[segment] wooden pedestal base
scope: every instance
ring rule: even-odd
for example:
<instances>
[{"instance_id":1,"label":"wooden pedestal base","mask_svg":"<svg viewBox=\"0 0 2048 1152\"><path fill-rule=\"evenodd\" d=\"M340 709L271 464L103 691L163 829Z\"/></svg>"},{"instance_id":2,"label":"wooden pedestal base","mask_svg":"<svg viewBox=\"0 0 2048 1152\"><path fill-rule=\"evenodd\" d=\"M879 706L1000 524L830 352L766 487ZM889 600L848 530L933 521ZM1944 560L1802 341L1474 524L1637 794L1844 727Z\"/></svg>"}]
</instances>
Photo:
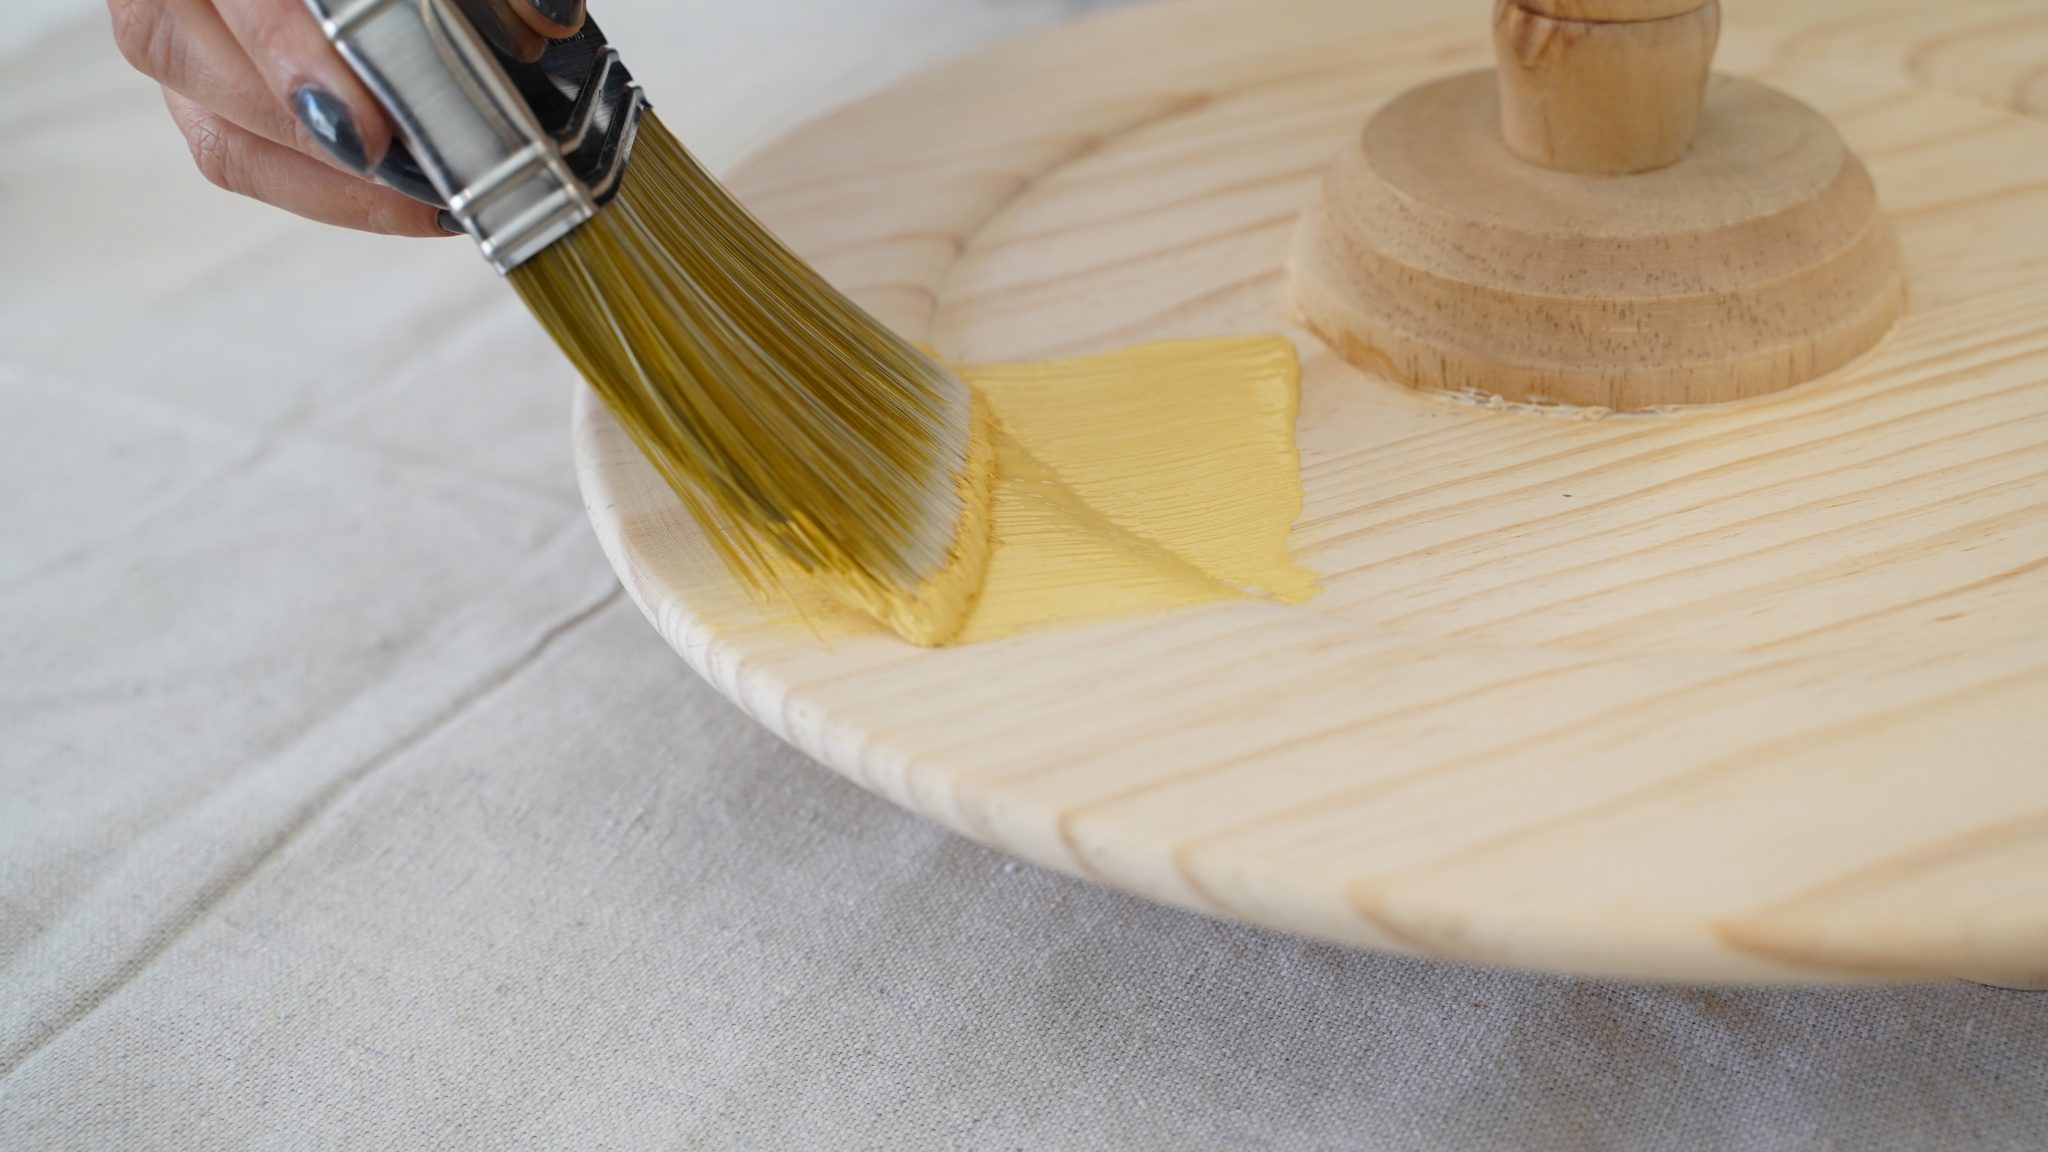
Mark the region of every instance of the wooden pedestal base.
<instances>
[{"instance_id":1,"label":"wooden pedestal base","mask_svg":"<svg viewBox=\"0 0 2048 1152\"><path fill-rule=\"evenodd\" d=\"M1710 86L1694 146L1679 162L1652 172L1616 177L1555 171L1520 160L1503 144L1495 77L1489 69L1409 90L1382 109L1330 166L1319 203L1302 217L1290 264L1296 301L1306 323L1350 362L1419 387L1622 410L1724 402L1783 389L1830 371L1872 346L1892 324L1904 300L1896 246L1864 168L1822 115L1767 86L1724 76Z\"/></svg>"}]
</instances>

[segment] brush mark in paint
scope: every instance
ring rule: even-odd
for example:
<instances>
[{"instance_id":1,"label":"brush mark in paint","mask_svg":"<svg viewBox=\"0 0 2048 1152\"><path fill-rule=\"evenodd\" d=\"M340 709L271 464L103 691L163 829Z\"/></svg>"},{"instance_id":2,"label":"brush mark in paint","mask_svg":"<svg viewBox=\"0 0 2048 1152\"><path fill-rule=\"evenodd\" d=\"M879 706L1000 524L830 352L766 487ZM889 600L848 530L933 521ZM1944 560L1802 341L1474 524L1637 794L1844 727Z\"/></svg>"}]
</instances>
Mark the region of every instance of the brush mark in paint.
<instances>
[{"instance_id":1,"label":"brush mark in paint","mask_svg":"<svg viewBox=\"0 0 2048 1152\"><path fill-rule=\"evenodd\" d=\"M962 529L961 559L913 600L879 604L817 576L783 573L790 604L824 637L860 628L834 596L863 609L915 643L966 643L1237 599L1300 603L1318 591L1316 576L1296 561L1288 546L1289 531L1303 506L1293 429L1299 402L1299 368L1291 341L1277 335L1154 343L1093 357L1055 362L969 366L958 370L979 401L977 427L987 438L975 458L992 460L992 476L968 475L962 491L975 493Z\"/></svg>"},{"instance_id":2,"label":"brush mark in paint","mask_svg":"<svg viewBox=\"0 0 2048 1152\"><path fill-rule=\"evenodd\" d=\"M991 409L996 432L996 470L991 502L992 548L981 593L958 637L967 643L1078 622L1120 618L1226 600L1258 598L1297 603L1316 592L1316 577L1292 558L1287 536L1303 505L1293 428L1300 394L1294 346L1280 336L1155 343L1084 359L1052 363L979 366L962 373Z\"/></svg>"}]
</instances>

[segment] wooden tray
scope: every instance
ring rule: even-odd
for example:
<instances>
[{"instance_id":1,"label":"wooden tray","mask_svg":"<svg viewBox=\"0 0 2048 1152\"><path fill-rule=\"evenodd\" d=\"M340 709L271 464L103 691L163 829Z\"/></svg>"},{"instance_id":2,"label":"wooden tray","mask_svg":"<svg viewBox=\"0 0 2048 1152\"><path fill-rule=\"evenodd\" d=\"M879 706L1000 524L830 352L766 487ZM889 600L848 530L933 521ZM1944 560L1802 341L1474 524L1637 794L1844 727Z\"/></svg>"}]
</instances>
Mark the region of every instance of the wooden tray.
<instances>
[{"instance_id":1,"label":"wooden tray","mask_svg":"<svg viewBox=\"0 0 2048 1152\"><path fill-rule=\"evenodd\" d=\"M1729 1L1718 67L1787 90L1828 116L1871 169L1904 251L1910 303L1897 329L1873 352L1835 375L1758 401L1670 414L1573 418L1418 393L1352 369L1293 324L1282 260L1326 161L1379 103L1424 79L1490 64L1485 7L1372 0L1185 0L1096 18L932 70L795 132L745 166L735 188L796 247L890 323L960 359L1049 359L1169 337L1280 331L1296 336L1306 368L1299 432L1307 504L1295 540L1326 591L1302 607L1245 602L935 652L835 619L821 638L748 606L659 481L589 396L576 412L580 475L597 533L632 596L688 663L774 732L878 794L1017 856L1186 908L1358 945L1482 962L1659 979L1809 981L1968 976L2009 983L2048 982L2048 122L2048 5L1884 0Z\"/></svg>"}]
</instances>

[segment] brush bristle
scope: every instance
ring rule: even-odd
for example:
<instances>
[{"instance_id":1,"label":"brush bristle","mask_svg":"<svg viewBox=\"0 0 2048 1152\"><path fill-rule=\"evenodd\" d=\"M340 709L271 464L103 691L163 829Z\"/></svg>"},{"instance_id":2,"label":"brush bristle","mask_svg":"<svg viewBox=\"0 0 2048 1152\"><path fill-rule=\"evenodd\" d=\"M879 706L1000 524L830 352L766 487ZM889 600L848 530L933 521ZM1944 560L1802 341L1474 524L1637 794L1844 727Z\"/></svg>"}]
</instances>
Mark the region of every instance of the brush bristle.
<instances>
[{"instance_id":1,"label":"brush bristle","mask_svg":"<svg viewBox=\"0 0 2048 1152\"><path fill-rule=\"evenodd\" d=\"M964 484L974 420L970 393L952 372L860 309L784 246L721 187L651 113L643 118L619 194L596 217L512 272L513 286L675 490L736 574L759 591L775 585L775 556L853 584L863 597L907 598L956 563L970 486Z\"/></svg>"}]
</instances>

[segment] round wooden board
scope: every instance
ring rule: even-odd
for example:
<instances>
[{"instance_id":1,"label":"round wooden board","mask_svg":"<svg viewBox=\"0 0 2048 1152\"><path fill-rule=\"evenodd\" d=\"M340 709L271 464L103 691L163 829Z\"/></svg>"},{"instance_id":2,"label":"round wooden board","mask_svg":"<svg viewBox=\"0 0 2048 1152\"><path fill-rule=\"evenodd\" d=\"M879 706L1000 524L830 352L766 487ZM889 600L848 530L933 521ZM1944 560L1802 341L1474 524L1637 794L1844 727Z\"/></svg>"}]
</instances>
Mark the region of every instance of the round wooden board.
<instances>
[{"instance_id":1,"label":"round wooden board","mask_svg":"<svg viewBox=\"0 0 2048 1152\"><path fill-rule=\"evenodd\" d=\"M1299 434L1307 506L1294 538L1326 590L1303 607L1246 602L933 652L836 620L823 640L745 602L678 507L603 410L586 396L576 416L581 477L597 532L631 594L690 664L771 730L875 792L1005 851L1155 899L1326 939L1480 962L1671 980L1838 980L1970 976L2011 983L2048 980L2048 130L2048 9L2034 0L1963 4L1805 0L1729 3L1719 67L1781 87L1826 113L1870 167L1904 249L1911 301L1899 327L1876 351L1827 379L1741 406L1579 420L1414 393L1343 364L1293 324L1281 261L1326 160L1379 102L1416 83L1490 61L1486 7L1371 0L1182 0L1083 22L928 72L797 131L743 169L735 188L797 248L893 325L963 360L1056 358L1162 338L1283 330L1296 336L1306 368Z\"/></svg>"}]
</instances>

